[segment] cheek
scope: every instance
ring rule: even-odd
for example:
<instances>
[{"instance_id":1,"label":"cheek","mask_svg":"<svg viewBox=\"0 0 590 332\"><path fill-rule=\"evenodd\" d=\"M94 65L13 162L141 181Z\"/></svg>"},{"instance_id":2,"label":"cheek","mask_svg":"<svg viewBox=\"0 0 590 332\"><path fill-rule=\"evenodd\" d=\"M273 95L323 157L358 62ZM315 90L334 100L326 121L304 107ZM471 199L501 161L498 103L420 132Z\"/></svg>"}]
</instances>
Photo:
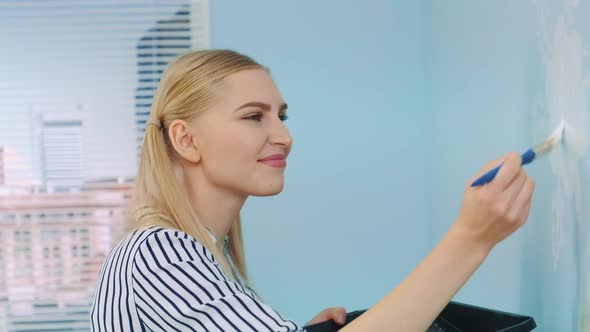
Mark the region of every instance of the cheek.
<instances>
[{"instance_id":1,"label":"cheek","mask_svg":"<svg viewBox=\"0 0 590 332\"><path fill-rule=\"evenodd\" d=\"M218 151L222 151L225 158L233 160L236 162L249 163L255 163L259 157L260 144L261 144L260 140L252 134L248 135L242 131L233 131L231 134L220 137L217 145L218 147Z\"/></svg>"},{"instance_id":2,"label":"cheek","mask_svg":"<svg viewBox=\"0 0 590 332\"><path fill-rule=\"evenodd\" d=\"M206 157L204 156L203 164L210 177L220 184L223 181L227 186L228 182L240 181L244 181L246 177L253 175L258 165L257 159L260 158L260 140L251 133L249 134L235 130L233 131L225 129L222 135L216 135L207 145Z\"/></svg>"},{"instance_id":3,"label":"cheek","mask_svg":"<svg viewBox=\"0 0 590 332\"><path fill-rule=\"evenodd\" d=\"M223 145L219 147L219 152L227 163L231 163L228 165L234 168L241 168L250 167L257 162L256 154L252 147L242 141L233 139L229 139Z\"/></svg>"}]
</instances>

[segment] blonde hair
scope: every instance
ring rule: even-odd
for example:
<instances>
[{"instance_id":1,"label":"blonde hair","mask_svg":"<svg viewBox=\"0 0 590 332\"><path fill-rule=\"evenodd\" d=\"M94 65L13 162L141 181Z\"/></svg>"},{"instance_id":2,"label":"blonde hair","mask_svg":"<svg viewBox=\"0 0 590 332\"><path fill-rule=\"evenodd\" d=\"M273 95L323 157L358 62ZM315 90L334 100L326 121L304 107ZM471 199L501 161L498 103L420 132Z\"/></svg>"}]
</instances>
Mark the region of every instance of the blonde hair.
<instances>
[{"instance_id":1,"label":"blonde hair","mask_svg":"<svg viewBox=\"0 0 590 332\"><path fill-rule=\"evenodd\" d=\"M170 64L163 74L154 96L150 114L150 120L157 120L162 126L147 125L143 142L132 202L130 208L129 230L152 226L178 229L194 237L211 252L228 277L234 279L230 263L214 243L205 227L199 220L187 197L186 192L179 178L180 174L176 174L173 167L174 153L167 131L171 123L177 119L189 121L210 106L213 101L215 85L229 75L247 69L267 69L245 55L229 50L205 50L192 52L182 55ZM242 279L249 284L245 261L240 217L238 213L228 235L229 255Z\"/></svg>"}]
</instances>

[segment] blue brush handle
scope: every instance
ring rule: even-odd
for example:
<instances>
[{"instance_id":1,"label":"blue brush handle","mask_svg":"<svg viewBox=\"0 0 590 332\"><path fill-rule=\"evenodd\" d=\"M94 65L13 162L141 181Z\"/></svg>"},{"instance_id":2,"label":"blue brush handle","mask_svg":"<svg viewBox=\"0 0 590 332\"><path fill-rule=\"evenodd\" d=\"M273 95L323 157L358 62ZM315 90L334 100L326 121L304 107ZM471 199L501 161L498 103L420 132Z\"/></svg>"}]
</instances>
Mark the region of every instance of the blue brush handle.
<instances>
[{"instance_id":1,"label":"blue brush handle","mask_svg":"<svg viewBox=\"0 0 590 332\"><path fill-rule=\"evenodd\" d=\"M490 182L493 180L500 169L502 167L503 163L495 168L487 172L472 183L471 187L479 186ZM533 149L529 149L520 156L522 160L521 165L526 165L533 161L535 157L535 153Z\"/></svg>"}]
</instances>

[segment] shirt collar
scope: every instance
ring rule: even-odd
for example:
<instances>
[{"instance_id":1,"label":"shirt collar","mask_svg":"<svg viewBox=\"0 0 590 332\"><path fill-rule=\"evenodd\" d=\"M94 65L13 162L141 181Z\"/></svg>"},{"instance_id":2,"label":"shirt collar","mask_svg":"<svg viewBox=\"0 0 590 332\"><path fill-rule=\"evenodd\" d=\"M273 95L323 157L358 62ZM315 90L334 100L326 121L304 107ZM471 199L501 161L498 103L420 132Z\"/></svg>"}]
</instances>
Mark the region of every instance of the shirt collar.
<instances>
[{"instance_id":1,"label":"shirt collar","mask_svg":"<svg viewBox=\"0 0 590 332\"><path fill-rule=\"evenodd\" d=\"M216 238L209 228L206 227L206 229L208 232L211 238L215 245L216 243L217 245L217 240Z\"/></svg>"}]
</instances>

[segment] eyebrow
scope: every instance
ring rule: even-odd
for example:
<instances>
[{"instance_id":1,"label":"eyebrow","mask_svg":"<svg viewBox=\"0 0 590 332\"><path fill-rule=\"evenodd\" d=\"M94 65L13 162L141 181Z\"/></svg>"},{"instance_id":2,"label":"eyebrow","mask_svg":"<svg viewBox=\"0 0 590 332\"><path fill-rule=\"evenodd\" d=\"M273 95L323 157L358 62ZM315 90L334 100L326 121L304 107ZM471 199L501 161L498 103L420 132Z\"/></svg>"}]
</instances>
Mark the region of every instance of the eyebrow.
<instances>
[{"instance_id":1,"label":"eyebrow","mask_svg":"<svg viewBox=\"0 0 590 332\"><path fill-rule=\"evenodd\" d=\"M266 103L260 102L249 102L245 104L244 104L236 109L234 112L247 107L256 107L260 108L265 111L270 111L272 107L271 106L271 105ZM282 103L279 108L279 112L282 112L287 110L288 106L286 103Z\"/></svg>"}]
</instances>

